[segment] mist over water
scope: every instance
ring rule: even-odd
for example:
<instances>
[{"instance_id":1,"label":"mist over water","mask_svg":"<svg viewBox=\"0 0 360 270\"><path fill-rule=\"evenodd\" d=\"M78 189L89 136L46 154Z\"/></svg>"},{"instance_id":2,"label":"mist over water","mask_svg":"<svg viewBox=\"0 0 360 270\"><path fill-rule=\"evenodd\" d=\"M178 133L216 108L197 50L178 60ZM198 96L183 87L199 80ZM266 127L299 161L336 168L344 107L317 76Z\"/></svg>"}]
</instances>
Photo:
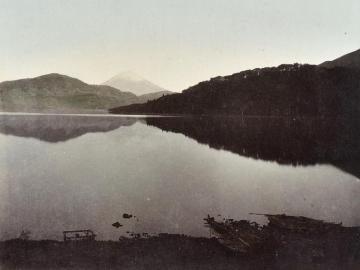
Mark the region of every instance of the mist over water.
<instances>
[{"instance_id":1,"label":"mist over water","mask_svg":"<svg viewBox=\"0 0 360 270\"><path fill-rule=\"evenodd\" d=\"M358 148L351 136L343 137L325 129L329 139L320 140L322 133L313 129L319 123L295 125L302 127L297 130L291 127L298 136L294 139L280 120L258 122L254 119L243 122L239 120L211 122L205 119L189 120L174 118L161 118L141 119L121 117L20 115L1 115L0 123L0 239L14 238L23 230L30 230L34 239L61 239L63 230L92 229L98 234L98 239L115 239L129 231L155 233L180 233L198 236L207 236L209 232L203 225L203 218L208 214L234 218L261 219L247 214L251 212L298 215L338 222L348 226L360 225L360 203L358 199L360 192L359 175L352 164L358 164ZM135 215L138 219L122 219L123 212ZM119 230L110 225L117 221L124 225ZM349 155L342 155L350 145L352 149ZM268 133L276 128L284 136L280 138L276 131Z\"/></svg>"}]
</instances>

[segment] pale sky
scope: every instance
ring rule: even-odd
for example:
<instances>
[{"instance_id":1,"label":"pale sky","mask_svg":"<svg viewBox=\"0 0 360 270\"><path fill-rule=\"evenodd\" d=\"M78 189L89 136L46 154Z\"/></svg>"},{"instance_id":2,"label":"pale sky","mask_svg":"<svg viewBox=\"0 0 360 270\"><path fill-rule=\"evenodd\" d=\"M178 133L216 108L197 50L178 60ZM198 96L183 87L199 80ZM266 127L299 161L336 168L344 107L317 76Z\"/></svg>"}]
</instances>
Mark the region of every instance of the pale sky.
<instances>
[{"instance_id":1,"label":"pale sky","mask_svg":"<svg viewBox=\"0 0 360 270\"><path fill-rule=\"evenodd\" d=\"M31 77L54 72L78 78L88 83L100 83L125 70L132 70L159 85L173 91L180 91L194 84L218 75L227 75L247 69L296 62L317 64L337 57L360 48L360 0L181 0L5 0L0 0L0 81Z\"/></svg>"}]
</instances>

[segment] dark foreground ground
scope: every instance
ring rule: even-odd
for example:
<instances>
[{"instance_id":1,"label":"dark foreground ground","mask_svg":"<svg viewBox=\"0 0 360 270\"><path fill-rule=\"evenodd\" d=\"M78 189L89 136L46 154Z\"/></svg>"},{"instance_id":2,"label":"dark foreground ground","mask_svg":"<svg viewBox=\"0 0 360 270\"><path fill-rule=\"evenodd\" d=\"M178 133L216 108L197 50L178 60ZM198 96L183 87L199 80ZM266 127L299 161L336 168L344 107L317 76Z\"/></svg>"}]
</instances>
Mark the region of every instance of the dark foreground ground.
<instances>
[{"instance_id":1,"label":"dark foreground ground","mask_svg":"<svg viewBox=\"0 0 360 270\"><path fill-rule=\"evenodd\" d=\"M335 242L323 242L315 243L308 239L287 239L287 245L264 252L257 252L253 254L242 254L231 251L222 245L214 238L196 238L178 235L165 235L157 237L153 237L145 239L124 239L117 242L109 241L63 242L46 240L42 241L16 240L11 240L0 243L0 269L130 269L269 269L302 269L322 269L326 270L339 269L360 269L360 254L356 241L345 243L341 246L342 238Z\"/></svg>"}]
</instances>

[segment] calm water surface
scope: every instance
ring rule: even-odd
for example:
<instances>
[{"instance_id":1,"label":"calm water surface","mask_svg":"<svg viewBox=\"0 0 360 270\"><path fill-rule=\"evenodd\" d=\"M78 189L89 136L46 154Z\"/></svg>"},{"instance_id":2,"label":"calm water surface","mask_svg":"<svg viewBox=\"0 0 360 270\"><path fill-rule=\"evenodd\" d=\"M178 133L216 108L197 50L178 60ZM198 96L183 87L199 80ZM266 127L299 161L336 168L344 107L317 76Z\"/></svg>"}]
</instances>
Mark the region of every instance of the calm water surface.
<instances>
[{"instance_id":1,"label":"calm water surface","mask_svg":"<svg viewBox=\"0 0 360 270\"><path fill-rule=\"evenodd\" d=\"M292 138L285 132L284 139L273 134L268 136L269 142L259 136L258 124L242 123L240 128L231 129L225 122L220 121L219 128L203 120L185 122L175 118L159 119L95 116L0 115L0 239L16 238L22 230L30 230L33 238L61 239L63 230L82 229L94 229L100 239L115 239L129 231L155 233L165 232L207 236L209 232L203 225L203 218L208 214L216 216L220 214L224 217L254 219L262 221L261 217L251 216L249 212L300 215L343 223L347 225L360 225L360 182L354 166L348 166L337 156L342 152L315 148L325 145L313 144L308 138L304 138L319 155L316 160L312 155L312 149L305 150L298 138ZM123 212L136 215L137 219L122 219ZM118 220L124 227L117 229L110 225ZM287 137L292 147L284 146L283 142ZM271 155L280 155L278 160ZM351 161L357 163L351 155Z\"/></svg>"}]
</instances>

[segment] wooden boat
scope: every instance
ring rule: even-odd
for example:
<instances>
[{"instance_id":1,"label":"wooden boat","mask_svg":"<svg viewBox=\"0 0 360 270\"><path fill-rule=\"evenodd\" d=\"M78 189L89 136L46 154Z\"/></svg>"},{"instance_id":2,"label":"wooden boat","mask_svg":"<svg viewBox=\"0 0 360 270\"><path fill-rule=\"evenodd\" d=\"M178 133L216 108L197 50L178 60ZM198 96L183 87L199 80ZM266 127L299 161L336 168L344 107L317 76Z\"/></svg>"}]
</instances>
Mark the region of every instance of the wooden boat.
<instances>
[{"instance_id":1,"label":"wooden boat","mask_svg":"<svg viewBox=\"0 0 360 270\"><path fill-rule=\"evenodd\" d=\"M235 221L231 219L228 219L222 222L214 220L216 219L209 216L203 220L205 220L205 225L210 228L211 233L217 236L219 242L230 249L234 251L243 252L249 252L259 247L264 241L264 236L261 228L256 223L247 221L245 220Z\"/></svg>"},{"instance_id":2,"label":"wooden boat","mask_svg":"<svg viewBox=\"0 0 360 270\"><path fill-rule=\"evenodd\" d=\"M257 215L262 215L267 217L269 221L268 226L267 224L267 229L275 230L275 229L283 231L289 231L295 233L309 234L314 233L318 234L330 232L337 231L341 230L343 228L341 223L337 224L309 218L302 216L290 216L283 214L279 215L263 214L254 214Z\"/></svg>"},{"instance_id":3,"label":"wooden boat","mask_svg":"<svg viewBox=\"0 0 360 270\"><path fill-rule=\"evenodd\" d=\"M203 220L205 220L205 224L223 245L234 251L246 253L263 249L272 248L276 246L283 245L287 242L283 239L310 239L326 239L328 234L333 236L338 233L355 231L358 232L358 228L348 228L344 227L340 224L331 223L300 216L275 215L267 214L254 214L257 215L262 215L267 217L269 221L268 225L260 226L256 223L245 220L235 221L231 219L225 219L221 221L216 221L215 218L209 216Z\"/></svg>"}]
</instances>

